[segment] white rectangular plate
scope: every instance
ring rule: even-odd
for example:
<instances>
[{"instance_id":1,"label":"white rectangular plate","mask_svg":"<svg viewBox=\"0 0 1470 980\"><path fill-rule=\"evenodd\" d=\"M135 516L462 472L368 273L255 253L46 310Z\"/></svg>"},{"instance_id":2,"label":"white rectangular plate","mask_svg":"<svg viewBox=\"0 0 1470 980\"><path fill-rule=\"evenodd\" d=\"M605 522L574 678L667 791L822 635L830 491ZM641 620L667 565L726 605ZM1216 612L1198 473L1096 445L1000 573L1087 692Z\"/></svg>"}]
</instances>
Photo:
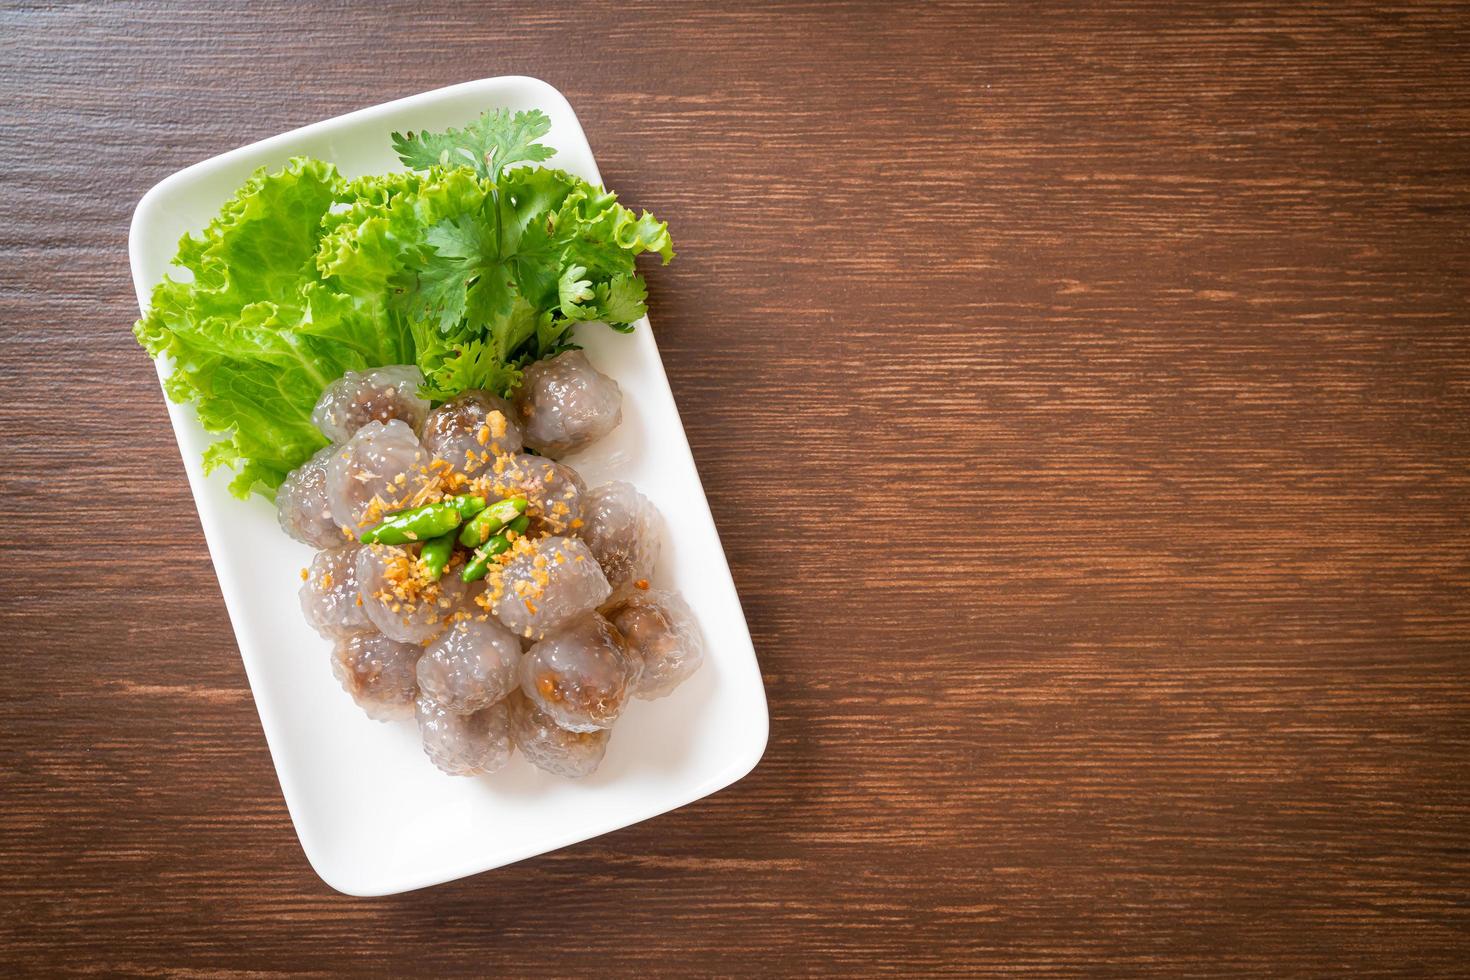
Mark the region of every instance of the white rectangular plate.
<instances>
[{"instance_id":1,"label":"white rectangular plate","mask_svg":"<svg viewBox=\"0 0 1470 980\"><path fill-rule=\"evenodd\" d=\"M413 722L383 724L368 720L332 678L328 645L304 623L298 604L299 570L309 563L311 551L279 531L273 507L261 497L242 503L227 492L228 473L202 474L201 453L211 440L190 406L168 406L202 525L288 808L304 851L323 881L354 896L391 894L481 872L611 831L680 807L737 781L754 767L767 745L768 717L763 687L744 617L649 325L644 320L630 337L596 326L577 335L594 364L618 381L624 393L623 422L616 432L571 462L592 486L610 479L630 480L654 501L665 518L662 558L653 585L680 590L702 623L708 662L668 699L634 703L618 723L601 770L580 782L544 775L517 756L503 773L476 779L446 777L424 757ZM182 234L201 230L256 167L280 168L293 155L311 155L332 162L349 177L402 169L390 146L389 132L459 127L489 108L542 109L554 123L546 142L558 151L549 163L600 184L601 178L573 108L556 89L534 78L501 77L460 84L333 118L229 152L175 173L150 190L137 207L130 232L130 264L140 304L145 311L152 288L166 274Z\"/></svg>"}]
</instances>

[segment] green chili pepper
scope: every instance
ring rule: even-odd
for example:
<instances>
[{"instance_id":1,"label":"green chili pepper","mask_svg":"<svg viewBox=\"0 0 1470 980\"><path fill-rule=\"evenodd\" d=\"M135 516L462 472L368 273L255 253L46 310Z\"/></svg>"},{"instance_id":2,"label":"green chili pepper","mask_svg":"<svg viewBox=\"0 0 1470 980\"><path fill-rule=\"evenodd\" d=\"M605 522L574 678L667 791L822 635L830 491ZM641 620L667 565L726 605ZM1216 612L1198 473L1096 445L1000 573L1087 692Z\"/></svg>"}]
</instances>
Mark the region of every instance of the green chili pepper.
<instances>
[{"instance_id":1,"label":"green chili pepper","mask_svg":"<svg viewBox=\"0 0 1470 980\"><path fill-rule=\"evenodd\" d=\"M460 532L458 541L466 547L477 548L487 543L491 535L525 512L529 502L523 497L516 497L501 500L488 506L467 522Z\"/></svg>"},{"instance_id":2,"label":"green chili pepper","mask_svg":"<svg viewBox=\"0 0 1470 980\"><path fill-rule=\"evenodd\" d=\"M449 501L421 506L395 514L361 535L362 543L379 543L397 545L436 537L458 527L463 520L457 505Z\"/></svg>"},{"instance_id":3,"label":"green chili pepper","mask_svg":"<svg viewBox=\"0 0 1470 980\"><path fill-rule=\"evenodd\" d=\"M451 502L456 505L462 518L468 520L486 509L487 501L483 496L475 495L462 495L450 498L443 502Z\"/></svg>"},{"instance_id":4,"label":"green chili pepper","mask_svg":"<svg viewBox=\"0 0 1470 980\"><path fill-rule=\"evenodd\" d=\"M530 520L523 515L509 522L505 529L491 538L475 551L462 570L461 577L464 582L473 582L485 577L492 559L507 550L511 545L510 533L523 534L529 526Z\"/></svg>"},{"instance_id":5,"label":"green chili pepper","mask_svg":"<svg viewBox=\"0 0 1470 980\"><path fill-rule=\"evenodd\" d=\"M379 543L397 545L426 540L454 530L464 520L483 511L486 505L483 496L461 495L394 514L361 535L361 543Z\"/></svg>"},{"instance_id":6,"label":"green chili pepper","mask_svg":"<svg viewBox=\"0 0 1470 980\"><path fill-rule=\"evenodd\" d=\"M424 565L431 581L439 581L451 555L456 541L455 530L451 530L425 543L420 554L420 560Z\"/></svg>"}]
</instances>

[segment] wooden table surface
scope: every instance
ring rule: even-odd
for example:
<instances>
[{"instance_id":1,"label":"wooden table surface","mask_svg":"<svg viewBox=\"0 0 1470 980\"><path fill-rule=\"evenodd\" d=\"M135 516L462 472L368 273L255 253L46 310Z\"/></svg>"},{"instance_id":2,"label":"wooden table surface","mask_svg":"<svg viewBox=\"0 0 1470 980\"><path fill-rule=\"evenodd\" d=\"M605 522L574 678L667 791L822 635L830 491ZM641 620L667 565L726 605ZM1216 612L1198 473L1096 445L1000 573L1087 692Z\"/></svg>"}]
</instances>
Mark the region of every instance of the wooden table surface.
<instances>
[{"instance_id":1,"label":"wooden table surface","mask_svg":"<svg viewBox=\"0 0 1470 980\"><path fill-rule=\"evenodd\" d=\"M0 19L0 379L4 380L0 616L0 973L277 971L582 975L1464 973L1470 943L1470 7L1444 3L1040 4L624 4L5 4ZM771 745L756 772L713 798L608 836L475 878L384 900L353 900L328 890L304 861L284 808L152 371L128 330L137 313L125 255L128 219L142 192L178 167L294 126L456 81L515 72L542 76L569 95L612 187L671 222L681 257L650 278L655 329L755 638L772 710Z\"/></svg>"}]
</instances>

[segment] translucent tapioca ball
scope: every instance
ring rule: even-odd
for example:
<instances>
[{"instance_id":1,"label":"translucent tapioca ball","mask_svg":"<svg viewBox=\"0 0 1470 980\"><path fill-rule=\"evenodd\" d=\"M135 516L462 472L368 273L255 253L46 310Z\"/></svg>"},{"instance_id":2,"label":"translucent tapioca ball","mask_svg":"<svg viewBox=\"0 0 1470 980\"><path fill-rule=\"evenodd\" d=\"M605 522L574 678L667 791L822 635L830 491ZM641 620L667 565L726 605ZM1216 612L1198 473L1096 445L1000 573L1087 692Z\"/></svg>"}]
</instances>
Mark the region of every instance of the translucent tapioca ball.
<instances>
[{"instance_id":1,"label":"translucent tapioca ball","mask_svg":"<svg viewBox=\"0 0 1470 980\"><path fill-rule=\"evenodd\" d=\"M584 497L582 536L597 559L615 594L626 592L637 582L651 577L660 551L659 514L653 504L629 483L619 481L598 486Z\"/></svg>"},{"instance_id":2,"label":"translucent tapioca ball","mask_svg":"<svg viewBox=\"0 0 1470 980\"><path fill-rule=\"evenodd\" d=\"M350 545L318 552L307 571L307 576L299 591L301 607L306 621L326 639L344 638L355 633L375 628L360 600L356 561L359 547Z\"/></svg>"},{"instance_id":3,"label":"translucent tapioca ball","mask_svg":"<svg viewBox=\"0 0 1470 980\"><path fill-rule=\"evenodd\" d=\"M532 519L532 535L572 533L582 525L586 484L572 467L549 459L528 454L518 454L501 458L496 461L490 474L495 494L502 497L522 495L528 500L528 514Z\"/></svg>"},{"instance_id":4,"label":"translucent tapioca ball","mask_svg":"<svg viewBox=\"0 0 1470 980\"><path fill-rule=\"evenodd\" d=\"M524 445L513 407L505 400L485 391L472 390L463 392L430 413L424 426L421 442L427 453L449 463L456 469L468 475L474 475L487 466L499 455L519 453Z\"/></svg>"},{"instance_id":5,"label":"translucent tapioca ball","mask_svg":"<svg viewBox=\"0 0 1470 980\"><path fill-rule=\"evenodd\" d=\"M364 609L369 619L386 636L402 642L424 644L444 631L461 602L465 587L458 574L449 571L436 581L429 581L416 556L405 548L375 544L359 547L356 559L357 578Z\"/></svg>"},{"instance_id":6,"label":"translucent tapioca ball","mask_svg":"<svg viewBox=\"0 0 1470 980\"><path fill-rule=\"evenodd\" d=\"M621 422L621 390L616 382L593 367L581 350L574 350L528 365L524 370L522 383L516 394L516 404L521 416L521 429L526 444L546 456L559 457L583 448L611 432Z\"/></svg>"},{"instance_id":7,"label":"translucent tapioca ball","mask_svg":"<svg viewBox=\"0 0 1470 980\"><path fill-rule=\"evenodd\" d=\"M344 688L369 717L382 721L412 716L416 693L415 664L423 649L417 645L397 642L378 633L360 633L339 641L334 647L332 657L333 672Z\"/></svg>"},{"instance_id":8,"label":"translucent tapioca ball","mask_svg":"<svg viewBox=\"0 0 1470 980\"><path fill-rule=\"evenodd\" d=\"M572 732L557 726L549 716L517 691L512 693L505 703L509 709L511 733L514 744L535 767L554 775L573 778L589 775L597 769L603 759L611 732L605 729L582 732Z\"/></svg>"},{"instance_id":9,"label":"translucent tapioca ball","mask_svg":"<svg viewBox=\"0 0 1470 980\"><path fill-rule=\"evenodd\" d=\"M522 659L520 667L522 693L561 727L571 731L587 731L610 728L626 706L638 679L639 663L625 651L623 639L615 628L602 616L592 613L578 619L531 647Z\"/></svg>"},{"instance_id":10,"label":"translucent tapioca ball","mask_svg":"<svg viewBox=\"0 0 1470 980\"><path fill-rule=\"evenodd\" d=\"M666 696L697 670L704 660L704 645L698 622L682 597L676 591L638 591L604 612L607 618L623 636L629 653L642 662L642 668L634 691L637 697L650 700Z\"/></svg>"},{"instance_id":11,"label":"translucent tapioca ball","mask_svg":"<svg viewBox=\"0 0 1470 980\"><path fill-rule=\"evenodd\" d=\"M327 492L327 470L332 455L337 447L333 445L321 449L306 462L289 474L278 490L275 499L280 526L292 538L318 548L331 548L343 544L346 539L332 515Z\"/></svg>"},{"instance_id":12,"label":"translucent tapioca ball","mask_svg":"<svg viewBox=\"0 0 1470 980\"><path fill-rule=\"evenodd\" d=\"M422 694L451 711L462 713L476 711L503 699L518 684L518 668L522 650L519 638L491 619L481 620L470 614L457 619L427 646L417 665L418 684Z\"/></svg>"},{"instance_id":13,"label":"translucent tapioca ball","mask_svg":"<svg viewBox=\"0 0 1470 980\"><path fill-rule=\"evenodd\" d=\"M330 455L326 477L328 501L333 519L356 536L377 520L373 502L376 497L385 514L396 501L406 499L422 476L422 468L428 460L412 430L403 421L393 420L386 423L371 422L364 426Z\"/></svg>"},{"instance_id":14,"label":"translucent tapioca ball","mask_svg":"<svg viewBox=\"0 0 1470 980\"><path fill-rule=\"evenodd\" d=\"M496 772L504 766L512 753L509 712L504 701L467 714L454 713L432 699L421 696L415 701L415 712L425 753L440 770L451 775L475 776Z\"/></svg>"},{"instance_id":15,"label":"translucent tapioca ball","mask_svg":"<svg viewBox=\"0 0 1470 980\"><path fill-rule=\"evenodd\" d=\"M392 420L401 420L415 433L422 429L430 404L416 394L424 379L418 368L412 365L392 365L361 372L350 372L325 387L312 413L312 422L333 442L344 442L370 422L386 423Z\"/></svg>"},{"instance_id":16,"label":"translucent tapioca ball","mask_svg":"<svg viewBox=\"0 0 1470 980\"><path fill-rule=\"evenodd\" d=\"M584 613L592 611L608 599L611 589L597 561L585 543L575 538L553 536L519 543L511 558L492 572L488 601L495 616L503 625L521 637L538 640Z\"/></svg>"}]
</instances>

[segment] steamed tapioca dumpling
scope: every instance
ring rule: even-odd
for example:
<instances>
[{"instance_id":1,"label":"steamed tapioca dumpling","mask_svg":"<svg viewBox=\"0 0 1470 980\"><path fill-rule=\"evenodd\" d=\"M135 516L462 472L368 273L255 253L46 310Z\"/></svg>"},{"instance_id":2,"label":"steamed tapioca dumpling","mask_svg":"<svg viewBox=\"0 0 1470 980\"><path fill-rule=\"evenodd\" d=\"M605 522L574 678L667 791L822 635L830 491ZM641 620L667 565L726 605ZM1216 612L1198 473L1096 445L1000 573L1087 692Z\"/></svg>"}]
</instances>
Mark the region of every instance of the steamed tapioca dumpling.
<instances>
[{"instance_id":1,"label":"steamed tapioca dumpling","mask_svg":"<svg viewBox=\"0 0 1470 980\"><path fill-rule=\"evenodd\" d=\"M568 465L529 454L517 454L497 459L488 475L495 496L524 496L529 504L527 513L532 519L532 534L564 534L573 532L582 527L586 485L578 473Z\"/></svg>"},{"instance_id":2,"label":"steamed tapioca dumpling","mask_svg":"<svg viewBox=\"0 0 1470 980\"><path fill-rule=\"evenodd\" d=\"M658 511L651 502L629 483L618 481L594 488L584 497L582 537L596 557L615 594L626 593L638 582L644 582L652 576L660 548Z\"/></svg>"},{"instance_id":3,"label":"steamed tapioca dumpling","mask_svg":"<svg viewBox=\"0 0 1470 980\"><path fill-rule=\"evenodd\" d=\"M307 622L325 638L344 638L355 633L376 629L359 598L356 558L360 547L348 545L319 552L313 559L299 592L301 606Z\"/></svg>"},{"instance_id":4,"label":"steamed tapioca dumpling","mask_svg":"<svg viewBox=\"0 0 1470 980\"><path fill-rule=\"evenodd\" d=\"M597 769L604 757L611 732L605 728L586 732L572 732L557 725L552 718L516 690L505 702L509 710L510 732L514 744L535 767L554 775L573 778L589 775Z\"/></svg>"},{"instance_id":5,"label":"steamed tapioca dumpling","mask_svg":"<svg viewBox=\"0 0 1470 980\"><path fill-rule=\"evenodd\" d=\"M374 544L360 547L356 559L357 578L364 609L369 619L385 635L400 642L424 644L445 631L461 604L466 585L452 570L433 582L415 555L405 548Z\"/></svg>"},{"instance_id":6,"label":"steamed tapioca dumpling","mask_svg":"<svg viewBox=\"0 0 1470 980\"><path fill-rule=\"evenodd\" d=\"M595 613L589 613L558 630L530 648L521 660L521 692L563 729L576 732L610 728L630 699L639 674L640 664L626 652L622 636L607 620Z\"/></svg>"},{"instance_id":7,"label":"steamed tapioca dumpling","mask_svg":"<svg viewBox=\"0 0 1470 980\"><path fill-rule=\"evenodd\" d=\"M542 454L556 458L582 449L611 432L621 421L621 391L616 382L593 367L582 350L574 350L528 365L524 370L521 386L516 393L516 403L521 415L521 430L526 444Z\"/></svg>"},{"instance_id":8,"label":"steamed tapioca dumpling","mask_svg":"<svg viewBox=\"0 0 1470 980\"><path fill-rule=\"evenodd\" d=\"M509 712L505 703L501 702L470 713L455 713L430 698L420 696L415 703L415 712L425 753L441 771L451 775L475 776L495 772L505 765L512 753Z\"/></svg>"},{"instance_id":9,"label":"steamed tapioca dumpling","mask_svg":"<svg viewBox=\"0 0 1470 980\"><path fill-rule=\"evenodd\" d=\"M606 610L606 616L624 638L628 652L641 662L641 671L634 690L637 697L650 700L666 696L697 670L704 660L704 645L698 623L688 605L677 592L656 590L635 591L627 599Z\"/></svg>"},{"instance_id":10,"label":"steamed tapioca dumpling","mask_svg":"<svg viewBox=\"0 0 1470 980\"><path fill-rule=\"evenodd\" d=\"M575 538L555 536L538 539L522 539L516 542L508 560L490 572L488 589L484 599L498 620L511 631L527 639L538 640L582 614L593 610L607 600L612 592L605 576L586 544Z\"/></svg>"},{"instance_id":11,"label":"steamed tapioca dumpling","mask_svg":"<svg viewBox=\"0 0 1470 980\"><path fill-rule=\"evenodd\" d=\"M503 699L519 683L518 667L522 652L519 638L480 611L475 610L479 615L462 615L451 622L441 634L428 644L417 665L418 684L422 694L449 710L462 713L476 711Z\"/></svg>"},{"instance_id":12,"label":"steamed tapioca dumpling","mask_svg":"<svg viewBox=\"0 0 1470 980\"><path fill-rule=\"evenodd\" d=\"M418 395L418 389L423 383L423 376L415 365L392 365L359 372L349 372L326 386L312 412L312 422L333 442L344 442L368 423L400 420L416 433L422 428L429 411L429 402Z\"/></svg>"},{"instance_id":13,"label":"steamed tapioca dumpling","mask_svg":"<svg viewBox=\"0 0 1470 980\"><path fill-rule=\"evenodd\" d=\"M524 445L513 407L504 399L485 391L471 390L463 392L430 413L424 425L421 441L424 448L431 456L446 461L458 470L468 475L476 474L494 461L499 455L519 453Z\"/></svg>"},{"instance_id":14,"label":"steamed tapioca dumpling","mask_svg":"<svg viewBox=\"0 0 1470 980\"><path fill-rule=\"evenodd\" d=\"M413 713L416 693L415 664L423 649L417 645L399 642L375 633L359 633L337 642L331 655L334 674L345 689L369 717L382 721L410 717Z\"/></svg>"},{"instance_id":15,"label":"steamed tapioca dumpling","mask_svg":"<svg viewBox=\"0 0 1470 980\"><path fill-rule=\"evenodd\" d=\"M369 422L330 455L326 475L327 498L333 519L356 537L408 498L422 479L427 459L413 431L404 422L395 419L388 422Z\"/></svg>"},{"instance_id":16,"label":"steamed tapioca dumpling","mask_svg":"<svg viewBox=\"0 0 1470 980\"><path fill-rule=\"evenodd\" d=\"M332 515L327 490L327 472L331 457L337 447L333 445L321 449L306 462L289 474L278 490L275 499L280 526L290 537L317 548L331 548L341 545L346 539Z\"/></svg>"}]
</instances>

